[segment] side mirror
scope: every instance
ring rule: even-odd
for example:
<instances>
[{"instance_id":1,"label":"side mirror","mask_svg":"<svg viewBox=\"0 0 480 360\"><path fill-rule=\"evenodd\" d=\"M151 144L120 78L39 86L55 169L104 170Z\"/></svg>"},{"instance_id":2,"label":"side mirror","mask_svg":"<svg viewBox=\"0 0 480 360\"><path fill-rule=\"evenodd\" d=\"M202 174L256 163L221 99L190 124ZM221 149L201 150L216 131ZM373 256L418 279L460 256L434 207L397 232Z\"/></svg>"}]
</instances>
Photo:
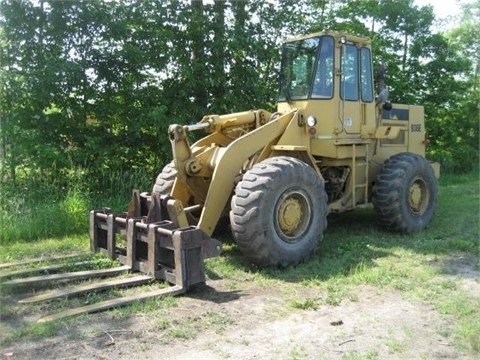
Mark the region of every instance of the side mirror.
<instances>
[{"instance_id":1,"label":"side mirror","mask_svg":"<svg viewBox=\"0 0 480 360\"><path fill-rule=\"evenodd\" d=\"M392 104L388 101L383 104L383 109L387 111L391 110L392 108Z\"/></svg>"}]
</instances>

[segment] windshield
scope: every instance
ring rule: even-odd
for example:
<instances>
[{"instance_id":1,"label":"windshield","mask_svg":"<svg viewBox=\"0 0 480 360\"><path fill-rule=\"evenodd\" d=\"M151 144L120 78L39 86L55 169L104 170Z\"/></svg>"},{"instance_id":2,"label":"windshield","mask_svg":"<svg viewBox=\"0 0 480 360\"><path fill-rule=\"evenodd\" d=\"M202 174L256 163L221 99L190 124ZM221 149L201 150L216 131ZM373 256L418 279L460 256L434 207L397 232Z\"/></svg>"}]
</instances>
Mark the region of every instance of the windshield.
<instances>
[{"instance_id":1,"label":"windshield","mask_svg":"<svg viewBox=\"0 0 480 360\"><path fill-rule=\"evenodd\" d=\"M280 74L280 82L279 101L285 100L288 101L301 99L314 98L331 98L333 95L333 72L334 66L333 56L334 42L332 37L328 36L311 38L284 44L282 51L282 62Z\"/></svg>"}]
</instances>

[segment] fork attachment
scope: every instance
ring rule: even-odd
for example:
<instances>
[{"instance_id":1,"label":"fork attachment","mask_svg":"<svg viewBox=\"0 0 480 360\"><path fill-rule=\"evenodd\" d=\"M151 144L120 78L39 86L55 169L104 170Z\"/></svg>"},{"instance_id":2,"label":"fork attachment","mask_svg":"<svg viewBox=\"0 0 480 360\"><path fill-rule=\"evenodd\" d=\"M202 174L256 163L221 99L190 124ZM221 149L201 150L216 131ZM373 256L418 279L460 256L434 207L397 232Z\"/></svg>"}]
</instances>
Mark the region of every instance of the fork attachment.
<instances>
[{"instance_id":1,"label":"fork attachment","mask_svg":"<svg viewBox=\"0 0 480 360\"><path fill-rule=\"evenodd\" d=\"M128 212L114 214L107 208L90 211L90 246L92 251L105 253L112 260L116 259L133 270L142 272L156 279L161 279L187 290L192 285L205 282L204 259L217 256L221 253L221 243L205 234L202 230L195 226L189 226L184 209L180 201L158 193L143 193L134 189Z\"/></svg>"}]
</instances>

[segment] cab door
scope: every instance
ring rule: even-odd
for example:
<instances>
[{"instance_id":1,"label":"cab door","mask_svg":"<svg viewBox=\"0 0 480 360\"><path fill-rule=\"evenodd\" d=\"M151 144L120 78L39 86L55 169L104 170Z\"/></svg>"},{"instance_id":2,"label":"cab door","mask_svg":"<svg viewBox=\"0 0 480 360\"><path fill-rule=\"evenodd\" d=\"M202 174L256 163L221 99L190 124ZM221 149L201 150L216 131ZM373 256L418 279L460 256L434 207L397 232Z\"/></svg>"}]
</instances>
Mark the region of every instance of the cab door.
<instances>
[{"instance_id":1,"label":"cab door","mask_svg":"<svg viewBox=\"0 0 480 360\"><path fill-rule=\"evenodd\" d=\"M373 86L373 77L371 55L371 51L369 47L358 47L352 44L345 44L341 46L340 69L340 81L339 92L340 90L339 118L342 128L340 131L349 134L356 134L360 133L361 127L367 125L371 126L370 122L375 118Z\"/></svg>"},{"instance_id":2,"label":"cab door","mask_svg":"<svg viewBox=\"0 0 480 360\"><path fill-rule=\"evenodd\" d=\"M340 84L339 89L340 93L339 114L339 121L338 126L340 126L339 132L349 134L359 134L362 121L362 110L360 102L359 71L359 65L360 65L358 48L353 44L344 44L341 46L340 69Z\"/></svg>"}]
</instances>

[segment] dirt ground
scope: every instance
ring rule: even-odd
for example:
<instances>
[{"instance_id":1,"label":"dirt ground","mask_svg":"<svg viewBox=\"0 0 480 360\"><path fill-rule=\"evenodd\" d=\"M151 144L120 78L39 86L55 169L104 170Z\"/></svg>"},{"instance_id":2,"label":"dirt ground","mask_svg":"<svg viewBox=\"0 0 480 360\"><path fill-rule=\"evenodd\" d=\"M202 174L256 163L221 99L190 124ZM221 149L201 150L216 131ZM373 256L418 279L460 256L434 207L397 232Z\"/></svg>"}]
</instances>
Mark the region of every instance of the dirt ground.
<instances>
[{"instance_id":1,"label":"dirt ground","mask_svg":"<svg viewBox=\"0 0 480 360\"><path fill-rule=\"evenodd\" d=\"M194 333L188 332L174 336L164 336L167 328L161 326L161 321L146 316L114 317L104 314L98 314L75 329L66 329L61 335L41 341L20 341L0 350L2 359L136 359L250 359L476 359L473 355L456 347L453 332L455 324L452 319L438 314L430 305L413 298L407 298L400 292L382 290L369 286L357 287L354 301L344 300L337 306L323 305L315 309L297 309L286 306L285 297L276 290L246 283L242 290L233 290L222 280L211 280L207 285L179 298L177 307L166 309L169 323L168 329L172 332L172 324L179 324L179 329L194 329ZM446 277L453 277L474 296L480 296L480 272L474 269L471 263L459 259L450 261ZM306 288L307 297L322 296ZM188 322L201 324L189 328Z\"/></svg>"}]
</instances>

